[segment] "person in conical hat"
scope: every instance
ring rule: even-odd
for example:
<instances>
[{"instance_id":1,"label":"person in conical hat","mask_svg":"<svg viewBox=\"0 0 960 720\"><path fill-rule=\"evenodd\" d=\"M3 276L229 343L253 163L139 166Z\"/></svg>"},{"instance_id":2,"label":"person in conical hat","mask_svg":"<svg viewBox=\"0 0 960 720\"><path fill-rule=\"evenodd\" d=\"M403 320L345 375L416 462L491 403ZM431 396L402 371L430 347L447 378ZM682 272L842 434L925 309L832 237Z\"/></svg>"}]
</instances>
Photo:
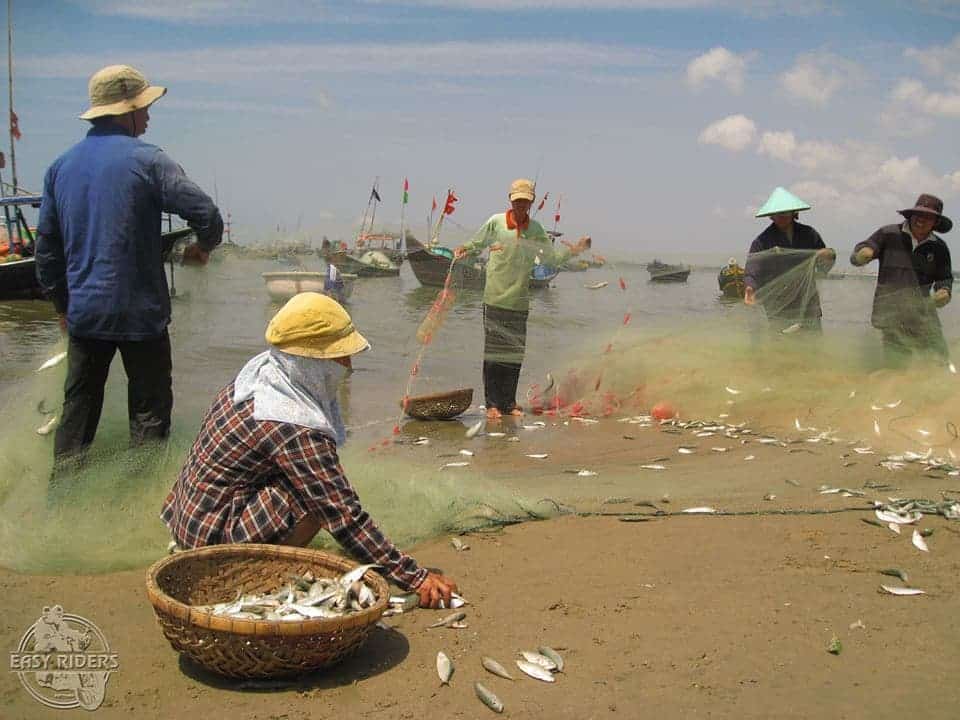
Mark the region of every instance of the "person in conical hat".
<instances>
[{"instance_id":1,"label":"person in conical hat","mask_svg":"<svg viewBox=\"0 0 960 720\"><path fill-rule=\"evenodd\" d=\"M783 187L777 187L756 214L757 218L770 217L770 225L754 239L750 247L745 269L745 279L744 302L749 305L757 303L757 292L769 283L808 260L811 254L816 254L816 263L819 270L826 273L833 266L837 253L826 246L818 232L812 227L798 222L799 212L811 209L809 205ZM771 321L796 321L805 329L820 331L822 314L818 294L813 291L775 308L765 307ZM776 248L793 252L776 254Z\"/></svg>"},{"instance_id":2,"label":"person in conical hat","mask_svg":"<svg viewBox=\"0 0 960 720\"><path fill-rule=\"evenodd\" d=\"M525 348L530 295L529 280L538 258L543 265L556 268L591 246L591 239L585 235L575 243L565 243L567 249L555 250L549 236L540 223L530 217L530 211L535 198L535 183L528 179L520 178L511 183L508 194L511 207L505 212L492 215L478 231L472 240L455 250L455 260L489 249L483 300L484 346L483 373L487 419L496 420L505 414L519 417L524 412L515 399Z\"/></svg>"},{"instance_id":3,"label":"person in conical hat","mask_svg":"<svg viewBox=\"0 0 960 720\"><path fill-rule=\"evenodd\" d=\"M162 149L141 140L149 122L149 108L167 92L165 87L151 85L140 71L127 65L112 65L95 72L88 82L90 106L80 117L92 125L84 138L56 159L46 172L37 228L36 261L38 280L51 299L68 339L68 367L63 408L54 443L55 467L72 466L93 441L100 418L109 365L119 350L127 374L130 436L134 444L168 438L173 400L171 350L167 327L171 319L170 293L163 264L163 255L173 249L161 235L161 217L164 212L180 215L194 231L197 241L184 249L184 263L204 264L210 252L222 241L223 221L214 201Z\"/></svg>"},{"instance_id":4,"label":"person in conical hat","mask_svg":"<svg viewBox=\"0 0 960 720\"><path fill-rule=\"evenodd\" d=\"M931 353L945 361L949 359L949 352L936 309L945 306L952 298L953 273L950 253L947 244L934 233L948 233L954 224L943 212L943 200L931 194L920 194L913 207L898 211L906 221L881 227L868 238L856 245L851 256L851 264L860 266L876 259L879 265L871 322L882 334L886 363L891 366L901 366L915 353Z\"/></svg>"},{"instance_id":5,"label":"person in conical hat","mask_svg":"<svg viewBox=\"0 0 960 720\"><path fill-rule=\"evenodd\" d=\"M260 543L305 546L324 528L359 562L379 565L381 574L404 589L418 593L422 607L439 607L441 599L449 608L450 594L458 589L454 581L419 566L413 558L397 549L364 510L341 465L336 451L347 439L338 401L338 389L357 354L371 347L345 309L330 296L307 292L292 297L271 320L264 336L271 347L251 359L214 399L179 476L164 503L161 516L181 550L225 543Z\"/></svg>"}]
</instances>

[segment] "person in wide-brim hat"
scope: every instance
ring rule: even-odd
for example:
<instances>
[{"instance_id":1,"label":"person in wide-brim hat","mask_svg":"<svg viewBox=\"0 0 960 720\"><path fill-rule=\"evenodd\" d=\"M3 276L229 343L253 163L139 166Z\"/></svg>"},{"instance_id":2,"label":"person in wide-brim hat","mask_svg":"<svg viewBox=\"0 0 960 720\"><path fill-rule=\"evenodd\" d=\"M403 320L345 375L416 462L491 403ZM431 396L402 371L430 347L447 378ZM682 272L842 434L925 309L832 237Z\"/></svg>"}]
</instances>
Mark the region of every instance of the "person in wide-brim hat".
<instances>
[{"instance_id":1,"label":"person in wide-brim hat","mask_svg":"<svg viewBox=\"0 0 960 720\"><path fill-rule=\"evenodd\" d=\"M90 108L80 115L80 119L91 120L107 116L118 116L141 109L147 108L168 92L166 87L153 86L148 83L144 75L129 65L113 65L102 68L91 77L88 85Z\"/></svg>"},{"instance_id":2,"label":"person in wide-brim hat","mask_svg":"<svg viewBox=\"0 0 960 720\"><path fill-rule=\"evenodd\" d=\"M383 574L404 589L417 592L422 606L448 606L457 583L418 565L414 559L396 548L365 511L339 462L338 447L347 439L338 399L338 389L352 363L351 358L371 345L355 327L348 312L332 298L318 293L300 293L289 300L271 320L264 336L271 347L248 361L230 384L220 391L205 416L199 433L160 514L178 546L183 549L226 543L261 543L306 546L322 528L331 533L348 553L361 562L379 565Z\"/></svg>"},{"instance_id":3,"label":"person in wide-brim hat","mask_svg":"<svg viewBox=\"0 0 960 720\"><path fill-rule=\"evenodd\" d=\"M860 266L876 259L879 264L871 321L882 334L885 361L888 366L900 367L915 354L932 354L945 362L949 359L949 350L936 309L945 306L952 298L953 274L950 253L946 243L933 232L946 233L952 228L952 221L943 214L943 202L936 196L924 193L919 196L913 207L898 211L907 221L881 227L868 238L855 246L850 260L853 265Z\"/></svg>"}]
</instances>

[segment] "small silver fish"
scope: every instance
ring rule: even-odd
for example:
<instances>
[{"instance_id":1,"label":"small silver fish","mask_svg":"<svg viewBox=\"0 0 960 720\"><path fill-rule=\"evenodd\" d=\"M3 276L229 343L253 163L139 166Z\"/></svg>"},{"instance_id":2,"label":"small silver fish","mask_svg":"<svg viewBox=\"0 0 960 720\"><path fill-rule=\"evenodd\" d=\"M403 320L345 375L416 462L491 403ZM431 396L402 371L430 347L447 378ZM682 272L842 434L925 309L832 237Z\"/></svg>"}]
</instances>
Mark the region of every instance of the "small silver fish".
<instances>
[{"instance_id":1,"label":"small silver fish","mask_svg":"<svg viewBox=\"0 0 960 720\"><path fill-rule=\"evenodd\" d=\"M488 708L497 713L503 713L504 705L496 695L480 683L476 681L475 686L475 691L477 696Z\"/></svg>"},{"instance_id":2,"label":"small silver fish","mask_svg":"<svg viewBox=\"0 0 960 720\"><path fill-rule=\"evenodd\" d=\"M741 394L741 391L728 386L724 388L727 392L733 395L737 395Z\"/></svg>"},{"instance_id":3,"label":"small silver fish","mask_svg":"<svg viewBox=\"0 0 960 720\"><path fill-rule=\"evenodd\" d=\"M466 618L466 613L461 611L451 614L439 620L431 625L427 625L427 629L447 626L452 623L459 622Z\"/></svg>"},{"instance_id":4,"label":"small silver fish","mask_svg":"<svg viewBox=\"0 0 960 720\"><path fill-rule=\"evenodd\" d=\"M52 416L48 421L36 429L37 434L45 436L49 434L56 427L58 420L58 416Z\"/></svg>"},{"instance_id":5,"label":"small silver fish","mask_svg":"<svg viewBox=\"0 0 960 720\"><path fill-rule=\"evenodd\" d=\"M658 471L667 470L666 466L658 464L645 464L640 466L641 469L654 470Z\"/></svg>"},{"instance_id":6,"label":"small silver fish","mask_svg":"<svg viewBox=\"0 0 960 720\"><path fill-rule=\"evenodd\" d=\"M527 457L534 459L546 459L550 455L546 453L539 453L537 454L527 454Z\"/></svg>"},{"instance_id":7,"label":"small silver fish","mask_svg":"<svg viewBox=\"0 0 960 720\"><path fill-rule=\"evenodd\" d=\"M556 681L552 673L541 666L525 660L517 660L516 663L520 670L529 676L542 681L551 683Z\"/></svg>"},{"instance_id":8,"label":"small silver fish","mask_svg":"<svg viewBox=\"0 0 960 720\"><path fill-rule=\"evenodd\" d=\"M896 577L905 583L909 582L907 573L902 570L898 568L889 568L878 571L880 572L878 573L889 576Z\"/></svg>"},{"instance_id":9,"label":"small silver fish","mask_svg":"<svg viewBox=\"0 0 960 720\"><path fill-rule=\"evenodd\" d=\"M544 395L551 390L554 386L555 382L553 377L551 373L547 371L546 377L547 383L542 392Z\"/></svg>"},{"instance_id":10,"label":"small silver fish","mask_svg":"<svg viewBox=\"0 0 960 720\"><path fill-rule=\"evenodd\" d=\"M795 323L787 327L780 332L785 335L792 334L800 330L802 326L800 323Z\"/></svg>"},{"instance_id":11,"label":"small silver fish","mask_svg":"<svg viewBox=\"0 0 960 720\"><path fill-rule=\"evenodd\" d=\"M471 462L465 461L460 461L458 462L449 462L440 467L441 469L446 468L456 468L469 466Z\"/></svg>"},{"instance_id":12,"label":"small silver fish","mask_svg":"<svg viewBox=\"0 0 960 720\"><path fill-rule=\"evenodd\" d=\"M902 596L909 596L925 594L925 591L919 589L881 585L882 590L890 594Z\"/></svg>"},{"instance_id":13,"label":"small silver fish","mask_svg":"<svg viewBox=\"0 0 960 720\"><path fill-rule=\"evenodd\" d=\"M459 450L459 454L463 456L470 457L474 456L474 452L469 450L463 449Z\"/></svg>"},{"instance_id":14,"label":"small silver fish","mask_svg":"<svg viewBox=\"0 0 960 720\"><path fill-rule=\"evenodd\" d=\"M521 654L526 661L539 666L548 671L553 671L557 668L556 664L549 658L539 653L524 650L526 651L521 651Z\"/></svg>"},{"instance_id":15,"label":"small silver fish","mask_svg":"<svg viewBox=\"0 0 960 720\"><path fill-rule=\"evenodd\" d=\"M711 514L719 512L715 508L709 507L703 506L705 507L696 507L685 509L681 512L689 514Z\"/></svg>"},{"instance_id":16,"label":"small silver fish","mask_svg":"<svg viewBox=\"0 0 960 720\"><path fill-rule=\"evenodd\" d=\"M608 281L602 281L592 284L584 285L585 288L593 290L605 288L608 284Z\"/></svg>"},{"instance_id":17,"label":"small silver fish","mask_svg":"<svg viewBox=\"0 0 960 720\"><path fill-rule=\"evenodd\" d=\"M446 654L441 651L437 653L436 663L437 671L442 685L448 685L454 669L452 662Z\"/></svg>"},{"instance_id":18,"label":"small silver fish","mask_svg":"<svg viewBox=\"0 0 960 720\"><path fill-rule=\"evenodd\" d=\"M459 538L453 537L451 539L451 544L457 552L461 552L470 549L470 546L459 539Z\"/></svg>"},{"instance_id":19,"label":"small silver fish","mask_svg":"<svg viewBox=\"0 0 960 720\"><path fill-rule=\"evenodd\" d=\"M502 678L513 681L515 679L509 673L501 664L489 657L483 656L481 662L482 666L489 672Z\"/></svg>"},{"instance_id":20,"label":"small silver fish","mask_svg":"<svg viewBox=\"0 0 960 720\"><path fill-rule=\"evenodd\" d=\"M912 544L919 550L925 552L929 552L929 549L924 539L918 530L914 529L912 536Z\"/></svg>"},{"instance_id":21,"label":"small silver fish","mask_svg":"<svg viewBox=\"0 0 960 720\"><path fill-rule=\"evenodd\" d=\"M36 372L40 372L47 369L54 367L62 362L67 356L67 352L62 352L53 356L46 361L38 368Z\"/></svg>"},{"instance_id":22,"label":"small silver fish","mask_svg":"<svg viewBox=\"0 0 960 720\"><path fill-rule=\"evenodd\" d=\"M340 577L339 582L342 587L349 588L355 581L359 580L365 575L367 571L380 567L378 564L367 564L356 567Z\"/></svg>"},{"instance_id":23,"label":"small silver fish","mask_svg":"<svg viewBox=\"0 0 960 720\"><path fill-rule=\"evenodd\" d=\"M465 433L465 437L468 439L475 437L483 428L486 420L482 419L468 429Z\"/></svg>"},{"instance_id":24,"label":"small silver fish","mask_svg":"<svg viewBox=\"0 0 960 720\"><path fill-rule=\"evenodd\" d=\"M538 649L539 654L549 659L554 663L557 672L562 672L564 667L564 662L562 657L553 649L547 646L539 646Z\"/></svg>"}]
</instances>

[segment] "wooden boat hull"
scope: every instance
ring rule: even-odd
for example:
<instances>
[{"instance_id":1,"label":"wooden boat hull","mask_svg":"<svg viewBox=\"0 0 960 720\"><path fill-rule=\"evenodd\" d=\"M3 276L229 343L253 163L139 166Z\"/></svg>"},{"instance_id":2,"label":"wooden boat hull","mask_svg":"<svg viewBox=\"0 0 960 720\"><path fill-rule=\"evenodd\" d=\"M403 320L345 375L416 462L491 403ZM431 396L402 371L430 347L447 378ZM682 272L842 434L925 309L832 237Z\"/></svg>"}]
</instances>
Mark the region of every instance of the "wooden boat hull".
<instances>
[{"instance_id":1,"label":"wooden boat hull","mask_svg":"<svg viewBox=\"0 0 960 720\"><path fill-rule=\"evenodd\" d=\"M666 283L669 282L686 282L690 273L690 270L682 270L684 271L668 272L655 274L651 272L650 282L656 282Z\"/></svg>"},{"instance_id":2,"label":"wooden boat hull","mask_svg":"<svg viewBox=\"0 0 960 720\"><path fill-rule=\"evenodd\" d=\"M355 276L345 273L340 274L344 289L338 292L327 292L325 284L327 274L320 272L290 271L280 271L262 273L269 295L274 302L284 302L300 292L315 292L329 295L342 304L352 294Z\"/></svg>"},{"instance_id":3,"label":"wooden boat hull","mask_svg":"<svg viewBox=\"0 0 960 720\"><path fill-rule=\"evenodd\" d=\"M408 246L407 259L416 278L423 286L432 287L442 287L446 279L453 257L448 257L440 251L427 248L417 241L408 237ZM453 286L459 288L482 290L485 285L485 267L466 260L455 263L452 281Z\"/></svg>"},{"instance_id":4,"label":"wooden boat hull","mask_svg":"<svg viewBox=\"0 0 960 720\"><path fill-rule=\"evenodd\" d=\"M17 261L11 261L0 264L0 300L27 299L40 299L44 296L36 276L36 266L34 257L30 257Z\"/></svg>"},{"instance_id":5,"label":"wooden boat hull","mask_svg":"<svg viewBox=\"0 0 960 720\"><path fill-rule=\"evenodd\" d=\"M397 277L400 273L400 265L395 263L395 267L382 267L362 262L351 254L341 250L333 252L321 253L321 257L329 264L334 265L343 272L365 278L372 277ZM383 252L389 258L388 254Z\"/></svg>"}]
</instances>

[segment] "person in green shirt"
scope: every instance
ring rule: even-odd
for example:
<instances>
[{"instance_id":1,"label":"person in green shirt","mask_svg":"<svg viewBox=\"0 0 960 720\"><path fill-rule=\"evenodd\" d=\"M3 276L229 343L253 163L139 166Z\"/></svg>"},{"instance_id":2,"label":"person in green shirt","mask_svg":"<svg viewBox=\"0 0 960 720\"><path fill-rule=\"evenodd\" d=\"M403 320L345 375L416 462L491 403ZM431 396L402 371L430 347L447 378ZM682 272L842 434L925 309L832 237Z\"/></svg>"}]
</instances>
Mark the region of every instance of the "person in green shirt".
<instances>
[{"instance_id":1,"label":"person in green shirt","mask_svg":"<svg viewBox=\"0 0 960 720\"><path fill-rule=\"evenodd\" d=\"M556 251L543 226L529 216L535 196L535 184L528 179L518 179L511 184L509 194L511 208L505 212L493 215L479 230L471 241L455 250L455 261L489 249L483 303L483 318L485 338L483 372L487 418L494 421L504 414L523 415L522 409L516 402L516 392L525 349L527 319L529 310L529 276L537 262L556 267L590 247L591 241L586 235L562 251Z\"/></svg>"}]
</instances>

